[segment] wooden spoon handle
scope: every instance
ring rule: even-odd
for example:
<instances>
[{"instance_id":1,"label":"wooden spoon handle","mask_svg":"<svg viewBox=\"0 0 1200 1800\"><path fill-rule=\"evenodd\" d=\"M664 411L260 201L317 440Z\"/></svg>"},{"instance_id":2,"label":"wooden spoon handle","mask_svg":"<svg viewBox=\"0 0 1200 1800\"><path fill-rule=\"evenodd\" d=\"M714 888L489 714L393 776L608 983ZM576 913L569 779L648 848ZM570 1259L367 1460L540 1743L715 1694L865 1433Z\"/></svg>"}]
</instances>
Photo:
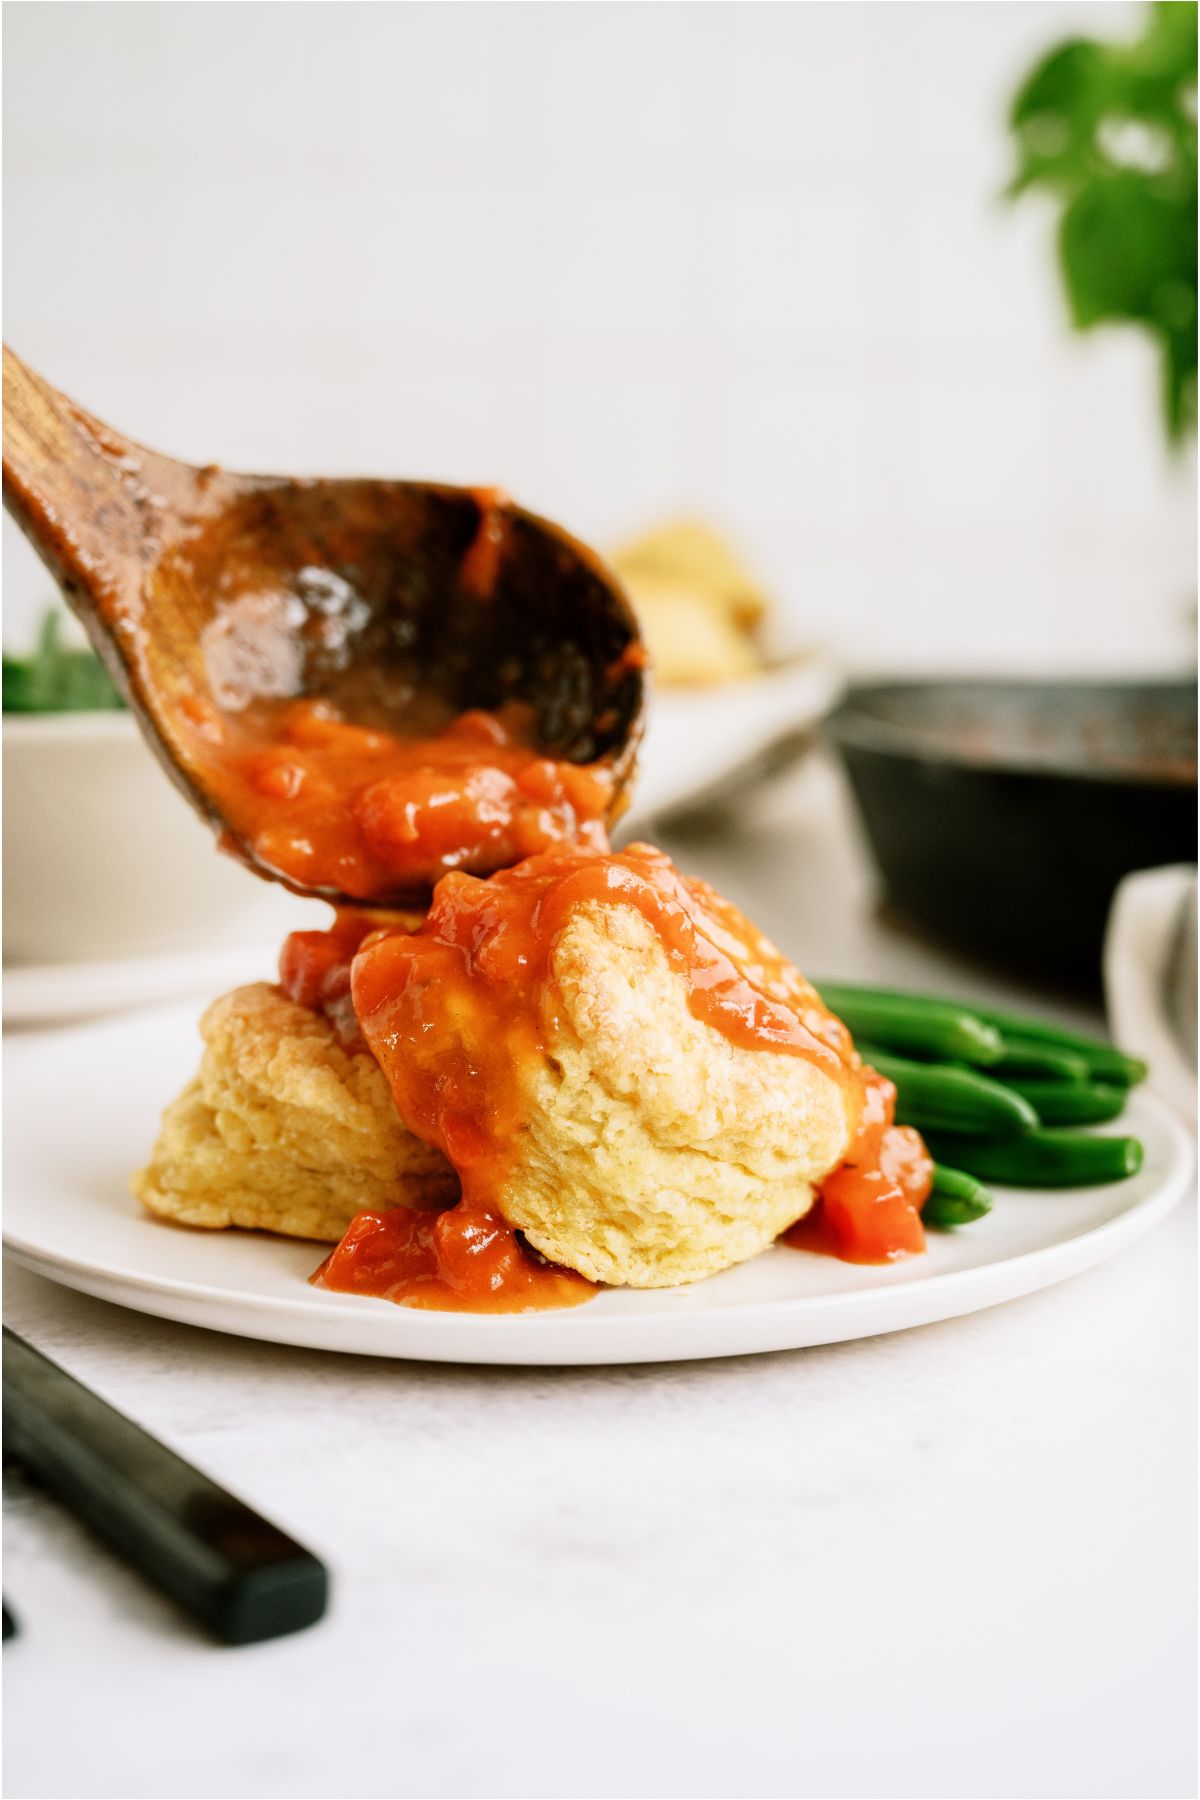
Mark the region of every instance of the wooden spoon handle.
<instances>
[{"instance_id":1,"label":"wooden spoon handle","mask_svg":"<svg viewBox=\"0 0 1200 1800\"><path fill-rule=\"evenodd\" d=\"M32 371L5 345L3 351L3 501L81 616L94 607L110 627L115 623L117 594L140 579L160 553L164 525L184 496L193 471L142 449L102 424Z\"/></svg>"}]
</instances>

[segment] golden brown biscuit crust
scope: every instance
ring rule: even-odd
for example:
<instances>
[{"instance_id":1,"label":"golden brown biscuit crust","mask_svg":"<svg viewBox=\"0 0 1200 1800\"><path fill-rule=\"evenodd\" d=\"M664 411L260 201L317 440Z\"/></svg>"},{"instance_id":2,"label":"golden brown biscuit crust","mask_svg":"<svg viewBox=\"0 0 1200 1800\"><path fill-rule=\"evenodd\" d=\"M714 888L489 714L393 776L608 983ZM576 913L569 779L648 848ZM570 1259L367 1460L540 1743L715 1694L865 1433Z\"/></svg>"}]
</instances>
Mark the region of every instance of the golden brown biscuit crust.
<instances>
[{"instance_id":1,"label":"golden brown biscuit crust","mask_svg":"<svg viewBox=\"0 0 1200 1800\"><path fill-rule=\"evenodd\" d=\"M526 1093L528 1121L517 1162L504 1181L502 1210L542 1254L600 1282L648 1289L692 1281L749 1259L812 1207L815 1184L841 1160L850 1137L846 1095L836 1082L804 1058L738 1046L690 1012L685 989L649 923L631 906L585 904L572 914L554 951L551 983L542 1003L546 1053Z\"/></svg>"},{"instance_id":2,"label":"golden brown biscuit crust","mask_svg":"<svg viewBox=\"0 0 1200 1800\"><path fill-rule=\"evenodd\" d=\"M199 1026L205 1047L198 1075L166 1110L149 1166L132 1177L132 1191L150 1211L176 1222L204 1228L245 1227L325 1241L337 1241L357 1211L397 1206L445 1206L458 1198L458 1181L441 1155L408 1132L396 1112L382 1074L368 1051L344 1048L326 1018L288 999L278 988L260 983L235 990L210 1006Z\"/></svg>"}]
</instances>

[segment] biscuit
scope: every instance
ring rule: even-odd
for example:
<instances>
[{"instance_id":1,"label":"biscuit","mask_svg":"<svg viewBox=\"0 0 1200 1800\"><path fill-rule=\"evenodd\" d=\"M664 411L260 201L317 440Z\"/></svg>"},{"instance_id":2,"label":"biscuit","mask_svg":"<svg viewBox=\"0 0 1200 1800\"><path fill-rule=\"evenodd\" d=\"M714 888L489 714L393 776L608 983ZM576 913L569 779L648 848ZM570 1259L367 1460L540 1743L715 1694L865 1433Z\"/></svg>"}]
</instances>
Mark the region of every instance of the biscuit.
<instances>
[{"instance_id":1,"label":"biscuit","mask_svg":"<svg viewBox=\"0 0 1200 1800\"><path fill-rule=\"evenodd\" d=\"M667 685L698 686L746 677L757 672L762 665L751 641L729 614L711 604L706 595L680 581L641 572L625 576L625 585L638 617L652 671Z\"/></svg>"},{"instance_id":2,"label":"biscuit","mask_svg":"<svg viewBox=\"0 0 1200 1800\"><path fill-rule=\"evenodd\" d=\"M278 988L261 983L237 989L212 1004L199 1026L205 1046L199 1073L167 1109L149 1166L132 1177L132 1192L153 1213L178 1223L211 1229L238 1226L324 1241L337 1241L357 1211L397 1206L445 1206L458 1198L458 1181L442 1156L408 1132L396 1112L383 1076L366 1048L344 1048L327 1019L287 998Z\"/></svg>"},{"instance_id":3,"label":"biscuit","mask_svg":"<svg viewBox=\"0 0 1200 1800\"><path fill-rule=\"evenodd\" d=\"M767 599L734 550L717 532L695 520L680 520L652 531L614 551L609 559L628 592L638 614L654 674L665 685L703 685L733 680L758 672L763 662L752 632L766 612Z\"/></svg>"},{"instance_id":4,"label":"biscuit","mask_svg":"<svg viewBox=\"0 0 1200 1800\"><path fill-rule=\"evenodd\" d=\"M645 574L685 584L702 594L740 626L748 629L760 621L768 609L768 598L735 549L722 535L698 519L680 519L654 529L612 551L609 561L624 581Z\"/></svg>"},{"instance_id":5,"label":"biscuit","mask_svg":"<svg viewBox=\"0 0 1200 1800\"><path fill-rule=\"evenodd\" d=\"M503 1149L487 1171L485 1198L548 1259L604 1283L650 1289L695 1280L750 1258L810 1209L817 1181L840 1161L848 1144L857 1090L803 1056L739 1044L691 1011L686 978L673 967L653 925L628 902L587 899L572 908L560 927L532 999L535 1026L506 1067L514 1087L505 1097ZM474 1006L447 1006L443 1032L405 1035L399 1097L418 1096L441 1081L449 1044L458 1039L471 1066L481 1019ZM479 1177L471 1151L471 1194Z\"/></svg>"}]
</instances>

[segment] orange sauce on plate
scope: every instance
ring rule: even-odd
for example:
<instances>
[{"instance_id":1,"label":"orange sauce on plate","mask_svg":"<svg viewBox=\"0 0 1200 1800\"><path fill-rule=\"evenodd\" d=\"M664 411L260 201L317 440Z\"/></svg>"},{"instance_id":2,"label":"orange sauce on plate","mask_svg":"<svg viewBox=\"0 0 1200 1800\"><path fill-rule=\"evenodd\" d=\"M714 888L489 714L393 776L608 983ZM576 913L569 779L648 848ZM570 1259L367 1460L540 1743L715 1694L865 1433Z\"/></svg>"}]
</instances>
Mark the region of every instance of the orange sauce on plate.
<instances>
[{"instance_id":1,"label":"orange sauce on plate","mask_svg":"<svg viewBox=\"0 0 1200 1800\"><path fill-rule=\"evenodd\" d=\"M864 1066L864 1104L858 1128L842 1163L823 1180L814 1209L783 1234L780 1241L794 1248L812 1250L853 1262L872 1264L888 1263L925 1250L925 1235L919 1212L932 1187L933 1163L917 1131L893 1124L896 1090L893 1084L874 1070Z\"/></svg>"},{"instance_id":2,"label":"orange sauce on plate","mask_svg":"<svg viewBox=\"0 0 1200 1800\"><path fill-rule=\"evenodd\" d=\"M598 1289L584 1277L546 1261L494 1212L462 1203L438 1213L400 1207L382 1212L363 1211L350 1224L338 1245L311 1278L312 1284L335 1291L378 1297L411 1307L438 1310L490 1312L519 1312L576 1306L590 1300Z\"/></svg>"}]
</instances>

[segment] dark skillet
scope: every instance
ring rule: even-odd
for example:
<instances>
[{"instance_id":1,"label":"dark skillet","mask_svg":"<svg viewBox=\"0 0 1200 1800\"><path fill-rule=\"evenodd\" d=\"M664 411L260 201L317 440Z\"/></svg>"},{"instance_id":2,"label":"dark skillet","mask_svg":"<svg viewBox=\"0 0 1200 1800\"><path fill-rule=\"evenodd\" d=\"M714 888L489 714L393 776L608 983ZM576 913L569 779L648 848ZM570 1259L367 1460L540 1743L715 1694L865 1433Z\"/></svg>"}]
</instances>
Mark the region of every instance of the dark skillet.
<instances>
[{"instance_id":1,"label":"dark skillet","mask_svg":"<svg viewBox=\"0 0 1200 1800\"><path fill-rule=\"evenodd\" d=\"M1121 878L1136 869L1196 859L1196 692L1193 682L1134 683L971 681L874 684L854 689L827 723L828 736L842 754L889 900L907 918L955 947L1028 975L1091 988L1099 982L1101 946L1112 895Z\"/></svg>"}]
</instances>

